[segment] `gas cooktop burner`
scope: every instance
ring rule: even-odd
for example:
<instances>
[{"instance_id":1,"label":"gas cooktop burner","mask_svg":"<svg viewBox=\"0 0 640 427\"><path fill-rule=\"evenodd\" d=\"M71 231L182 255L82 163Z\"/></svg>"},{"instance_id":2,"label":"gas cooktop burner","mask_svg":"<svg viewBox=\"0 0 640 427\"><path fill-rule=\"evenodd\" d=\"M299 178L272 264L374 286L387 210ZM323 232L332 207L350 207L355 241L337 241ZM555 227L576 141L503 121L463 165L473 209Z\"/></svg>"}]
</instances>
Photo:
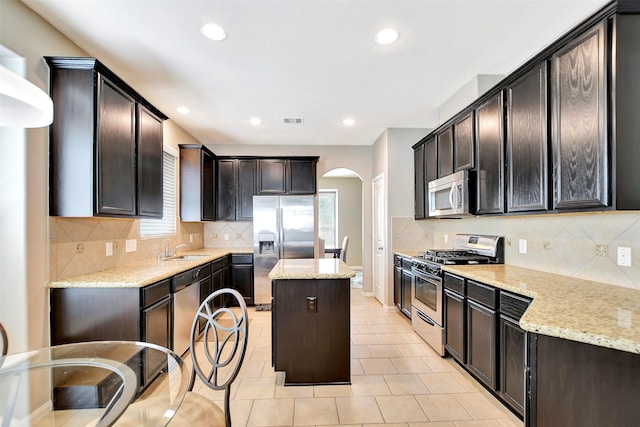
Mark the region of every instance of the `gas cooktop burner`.
<instances>
[{"instance_id":1,"label":"gas cooktop burner","mask_svg":"<svg viewBox=\"0 0 640 427\"><path fill-rule=\"evenodd\" d=\"M478 255L464 250L427 250L424 256L425 259L440 264L484 264L489 263L492 261L490 257Z\"/></svg>"},{"instance_id":2,"label":"gas cooktop burner","mask_svg":"<svg viewBox=\"0 0 640 427\"><path fill-rule=\"evenodd\" d=\"M503 246L502 237L496 236L456 235L453 249L433 249L418 253L416 257L419 260L429 261L438 264L478 264L499 263L503 263Z\"/></svg>"}]
</instances>

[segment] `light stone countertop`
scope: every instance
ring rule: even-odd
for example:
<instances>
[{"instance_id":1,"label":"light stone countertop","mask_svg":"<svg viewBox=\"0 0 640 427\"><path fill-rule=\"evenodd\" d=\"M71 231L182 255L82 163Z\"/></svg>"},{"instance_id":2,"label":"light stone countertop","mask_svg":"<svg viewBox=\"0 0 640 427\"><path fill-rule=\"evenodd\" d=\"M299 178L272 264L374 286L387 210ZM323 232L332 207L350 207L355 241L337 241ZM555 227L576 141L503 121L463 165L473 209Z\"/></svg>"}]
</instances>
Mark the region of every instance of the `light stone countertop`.
<instances>
[{"instance_id":1,"label":"light stone countertop","mask_svg":"<svg viewBox=\"0 0 640 427\"><path fill-rule=\"evenodd\" d=\"M640 291L633 289L507 265L445 265L443 270L483 283L521 295L532 297L533 301L520 321L520 326L525 330L546 335L634 353L640 354Z\"/></svg>"},{"instance_id":2,"label":"light stone countertop","mask_svg":"<svg viewBox=\"0 0 640 427\"><path fill-rule=\"evenodd\" d=\"M272 280L295 279L347 279L356 276L355 272L350 268L340 259L327 258L325 259L285 259L279 260L269 274L268 278Z\"/></svg>"},{"instance_id":3,"label":"light stone countertop","mask_svg":"<svg viewBox=\"0 0 640 427\"><path fill-rule=\"evenodd\" d=\"M187 252L179 252L177 256L186 255L205 255L205 257L195 260L163 260L159 261L155 259L134 263L105 270L47 283L49 288L118 288L142 287L173 276L190 269L233 253L236 254L253 253L253 248L235 248L213 249L203 248Z\"/></svg>"}]
</instances>

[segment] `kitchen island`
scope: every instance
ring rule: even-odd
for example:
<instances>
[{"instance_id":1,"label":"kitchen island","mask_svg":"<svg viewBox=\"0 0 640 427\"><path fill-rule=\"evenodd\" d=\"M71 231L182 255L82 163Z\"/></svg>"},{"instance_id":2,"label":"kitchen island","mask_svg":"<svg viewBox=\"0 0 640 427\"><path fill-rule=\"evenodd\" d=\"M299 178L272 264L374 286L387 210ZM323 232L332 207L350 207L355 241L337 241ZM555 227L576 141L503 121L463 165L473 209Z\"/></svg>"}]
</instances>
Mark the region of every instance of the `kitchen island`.
<instances>
[{"instance_id":1,"label":"kitchen island","mask_svg":"<svg viewBox=\"0 0 640 427\"><path fill-rule=\"evenodd\" d=\"M355 276L355 272L339 259L286 259L278 261L268 276L272 281L272 363L276 371L285 371L285 385L338 384L350 384L350 278Z\"/></svg>"}]
</instances>

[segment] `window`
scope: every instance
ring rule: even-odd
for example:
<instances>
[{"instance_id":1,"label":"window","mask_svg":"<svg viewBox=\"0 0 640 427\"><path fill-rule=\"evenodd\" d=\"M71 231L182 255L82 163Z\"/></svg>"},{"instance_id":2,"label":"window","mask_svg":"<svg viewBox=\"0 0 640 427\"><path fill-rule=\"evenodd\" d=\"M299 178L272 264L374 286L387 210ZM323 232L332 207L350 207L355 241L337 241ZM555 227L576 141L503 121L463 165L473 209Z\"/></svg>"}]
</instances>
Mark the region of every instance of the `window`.
<instances>
[{"instance_id":1,"label":"window","mask_svg":"<svg viewBox=\"0 0 640 427\"><path fill-rule=\"evenodd\" d=\"M338 196L338 189L320 189L318 203L319 203L318 214L319 238L325 240L325 247L329 248L333 248L337 247L337 237L338 233L337 220Z\"/></svg>"},{"instance_id":2,"label":"window","mask_svg":"<svg viewBox=\"0 0 640 427\"><path fill-rule=\"evenodd\" d=\"M141 238L146 238L157 237L167 235L172 235L176 233L176 167L178 154L174 150L169 147L165 147L163 154L163 215L162 219L140 219L140 234Z\"/></svg>"}]
</instances>

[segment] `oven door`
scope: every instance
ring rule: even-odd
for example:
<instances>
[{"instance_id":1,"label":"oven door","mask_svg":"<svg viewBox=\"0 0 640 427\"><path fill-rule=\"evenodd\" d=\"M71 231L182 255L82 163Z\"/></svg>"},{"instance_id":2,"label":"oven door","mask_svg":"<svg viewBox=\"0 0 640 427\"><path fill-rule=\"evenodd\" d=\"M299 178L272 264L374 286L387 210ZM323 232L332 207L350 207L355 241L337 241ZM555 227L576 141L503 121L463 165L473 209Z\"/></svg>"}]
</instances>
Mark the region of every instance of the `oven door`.
<instances>
[{"instance_id":1,"label":"oven door","mask_svg":"<svg viewBox=\"0 0 640 427\"><path fill-rule=\"evenodd\" d=\"M443 293L442 280L440 277L425 273L415 268L412 268L412 284L411 288L412 298L412 305L440 326L443 326Z\"/></svg>"}]
</instances>

